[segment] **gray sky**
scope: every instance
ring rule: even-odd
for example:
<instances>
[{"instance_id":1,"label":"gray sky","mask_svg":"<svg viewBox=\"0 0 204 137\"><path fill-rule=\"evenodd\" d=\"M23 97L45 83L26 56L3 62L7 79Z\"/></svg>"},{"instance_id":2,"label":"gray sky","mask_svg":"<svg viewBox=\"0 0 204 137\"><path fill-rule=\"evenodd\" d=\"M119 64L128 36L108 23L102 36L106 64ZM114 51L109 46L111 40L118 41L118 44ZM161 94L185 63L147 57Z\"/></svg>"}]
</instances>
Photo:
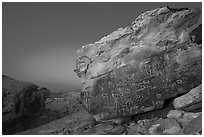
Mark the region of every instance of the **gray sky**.
<instances>
[{"instance_id":1,"label":"gray sky","mask_svg":"<svg viewBox=\"0 0 204 137\"><path fill-rule=\"evenodd\" d=\"M131 23L137 16L146 11L167 5L174 8L180 8L185 7L192 8L197 7L201 9L203 3L136 3L88 3L31 3L33 2L25 3L20 2L18 3L10 3L2 3L2 34L3 38L2 45L2 68L3 74L19 80L29 81L47 87L54 91L79 91L82 87L80 79L76 76L74 72L76 56L76 50L87 44L92 43L103 37L120 27L125 27L131 25Z\"/></svg>"}]
</instances>

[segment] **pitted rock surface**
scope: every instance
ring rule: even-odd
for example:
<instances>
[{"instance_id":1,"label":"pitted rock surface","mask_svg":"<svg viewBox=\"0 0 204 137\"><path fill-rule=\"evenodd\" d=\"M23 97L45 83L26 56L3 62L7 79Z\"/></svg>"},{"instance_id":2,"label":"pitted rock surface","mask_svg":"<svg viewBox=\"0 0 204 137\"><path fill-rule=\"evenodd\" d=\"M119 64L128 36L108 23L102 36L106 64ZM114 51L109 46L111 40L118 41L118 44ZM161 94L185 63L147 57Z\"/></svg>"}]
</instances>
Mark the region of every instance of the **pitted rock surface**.
<instances>
[{"instance_id":1,"label":"pitted rock surface","mask_svg":"<svg viewBox=\"0 0 204 137\"><path fill-rule=\"evenodd\" d=\"M132 25L125 28L120 28L107 36L96 42L82 47L78 52L79 56L77 60L75 72L82 78L83 86L83 90L81 93L81 97L83 105L89 113L93 114L96 120L101 120L110 119L118 117L129 116L157 109L162 107L165 99L172 98L179 94L186 92L195 87L201 84L202 74L202 67L201 63L202 57L201 46L194 42L189 34L190 27L198 22L200 13L200 9L188 9L184 8L180 9L172 9L168 7L164 7L148 11L140 15L132 24Z\"/></svg>"}]
</instances>

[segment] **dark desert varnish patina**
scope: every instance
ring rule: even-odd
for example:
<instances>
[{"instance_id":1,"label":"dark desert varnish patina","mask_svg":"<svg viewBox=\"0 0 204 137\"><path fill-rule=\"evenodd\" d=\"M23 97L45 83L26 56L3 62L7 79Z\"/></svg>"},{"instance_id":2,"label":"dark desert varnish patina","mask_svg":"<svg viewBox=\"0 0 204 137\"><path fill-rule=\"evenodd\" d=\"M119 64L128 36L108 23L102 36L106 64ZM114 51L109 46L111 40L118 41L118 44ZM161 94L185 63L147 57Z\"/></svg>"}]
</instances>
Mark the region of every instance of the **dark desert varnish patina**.
<instances>
[{"instance_id":1,"label":"dark desert varnish patina","mask_svg":"<svg viewBox=\"0 0 204 137\"><path fill-rule=\"evenodd\" d=\"M178 10L167 7L163 7L148 11L142 14L133 22L131 26L124 28L120 28L109 35L94 43L82 47L82 49L78 50L79 56L77 60L75 72L82 78L83 86L83 90L81 93L82 102L87 111L95 116L96 120L104 120L118 117L129 116L157 109L162 107L165 100L186 92L202 83L202 56L201 45L194 42L190 36L190 27L198 22L200 13L200 9L189 9L183 8Z\"/></svg>"}]
</instances>

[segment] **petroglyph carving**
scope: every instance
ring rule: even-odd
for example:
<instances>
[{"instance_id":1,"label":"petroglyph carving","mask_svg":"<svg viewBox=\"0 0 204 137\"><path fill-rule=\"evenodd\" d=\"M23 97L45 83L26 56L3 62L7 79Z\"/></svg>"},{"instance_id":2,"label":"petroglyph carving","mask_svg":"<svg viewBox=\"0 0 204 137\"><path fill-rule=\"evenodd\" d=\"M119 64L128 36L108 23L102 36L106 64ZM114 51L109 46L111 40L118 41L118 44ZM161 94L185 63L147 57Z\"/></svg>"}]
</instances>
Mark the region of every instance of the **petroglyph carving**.
<instances>
[{"instance_id":1,"label":"petroglyph carving","mask_svg":"<svg viewBox=\"0 0 204 137\"><path fill-rule=\"evenodd\" d=\"M191 40L188 33L185 29L189 29L192 25L197 23L200 12L198 9L186 9L172 10L166 7L158 8L158 9L146 12L139 16L132 24L133 25L125 28L121 28L91 45L90 43L79 51L80 55L77 64L75 72L81 77L84 82L83 92L81 93L82 103L89 113L96 115L99 120L108 119L115 117L117 117L133 115L162 107L164 100L175 96L182 93L186 92L196 86L201 84L202 76L202 58L200 46L194 42L199 40Z\"/></svg>"}]
</instances>

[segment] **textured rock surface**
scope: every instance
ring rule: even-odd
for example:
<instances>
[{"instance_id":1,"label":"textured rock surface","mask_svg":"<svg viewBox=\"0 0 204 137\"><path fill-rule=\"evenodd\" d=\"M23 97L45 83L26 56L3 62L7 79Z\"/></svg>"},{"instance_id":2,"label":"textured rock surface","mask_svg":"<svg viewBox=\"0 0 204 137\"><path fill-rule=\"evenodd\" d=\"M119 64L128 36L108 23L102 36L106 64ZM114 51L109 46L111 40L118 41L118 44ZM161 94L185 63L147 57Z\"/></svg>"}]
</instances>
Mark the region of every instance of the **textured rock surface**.
<instances>
[{"instance_id":1,"label":"textured rock surface","mask_svg":"<svg viewBox=\"0 0 204 137\"><path fill-rule=\"evenodd\" d=\"M197 113L193 113L187 112L180 110L172 110L168 113L167 117L169 118L173 118L177 120L180 124L182 127L183 128L189 124L190 122L191 121L196 118L200 115L201 115L201 112Z\"/></svg>"},{"instance_id":2,"label":"textured rock surface","mask_svg":"<svg viewBox=\"0 0 204 137\"><path fill-rule=\"evenodd\" d=\"M202 132L202 115L201 113L198 117L189 122L189 124L184 127L183 133L187 135L197 133Z\"/></svg>"},{"instance_id":3,"label":"textured rock surface","mask_svg":"<svg viewBox=\"0 0 204 137\"><path fill-rule=\"evenodd\" d=\"M180 125L175 119L169 118L167 119L161 119L155 122L149 130L150 134L155 135L170 135L177 134L181 129Z\"/></svg>"},{"instance_id":4,"label":"textured rock surface","mask_svg":"<svg viewBox=\"0 0 204 137\"><path fill-rule=\"evenodd\" d=\"M49 90L45 88L41 88L41 89L36 85L31 83L15 80L9 77L3 75L2 80L2 112L3 132L5 134L13 132L13 130L23 130L18 127L18 129L12 129L11 125L18 123L21 118L26 117L32 117L35 113L39 112L45 108L45 101L49 94Z\"/></svg>"},{"instance_id":5,"label":"textured rock surface","mask_svg":"<svg viewBox=\"0 0 204 137\"><path fill-rule=\"evenodd\" d=\"M95 120L93 116L89 114L85 111L81 111L76 113L75 113L72 115L58 119L46 124L36 128L24 131L25 132L16 133L19 135L60 135L75 134L79 134L87 128L87 127L92 126L95 124Z\"/></svg>"},{"instance_id":6,"label":"textured rock surface","mask_svg":"<svg viewBox=\"0 0 204 137\"><path fill-rule=\"evenodd\" d=\"M174 107L177 109L183 108L187 107L191 105L191 106L197 104L197 108L202 108L202 86L200 85L198 86L190 91L191 92L186 93L186 94L175 99L173 103L174 103ZM195 107L191 107L192 110L194 108L195 110ZM188 111L190 111L190 108L188 108Z\"/></svg>"},{"instance_id":7,"label":"textured rock surface","mask_svg":"<svg viewBox=\"0 0 204 137\"><path fill-rule=\"evenodd\" d=\"M201 46L195 43L195 38L189 37L189 28L193 25L197 23L200 12L198 9L171 9L167 7L162 7L142 14L133 22L131 26L124 28L120 28L109 35L94 43L82 47L82 49L78 50L79 56L77 60L75 71L79 77L81 77L84 85L81 95L83 105L87 110L87 111L95 116L96 120L101 120L124 116L129 116L157 109L162 107L165 99L174 97L178 94L184 93L201 84L202 75L201 56Z\"/></svg>"}]
</instances>

